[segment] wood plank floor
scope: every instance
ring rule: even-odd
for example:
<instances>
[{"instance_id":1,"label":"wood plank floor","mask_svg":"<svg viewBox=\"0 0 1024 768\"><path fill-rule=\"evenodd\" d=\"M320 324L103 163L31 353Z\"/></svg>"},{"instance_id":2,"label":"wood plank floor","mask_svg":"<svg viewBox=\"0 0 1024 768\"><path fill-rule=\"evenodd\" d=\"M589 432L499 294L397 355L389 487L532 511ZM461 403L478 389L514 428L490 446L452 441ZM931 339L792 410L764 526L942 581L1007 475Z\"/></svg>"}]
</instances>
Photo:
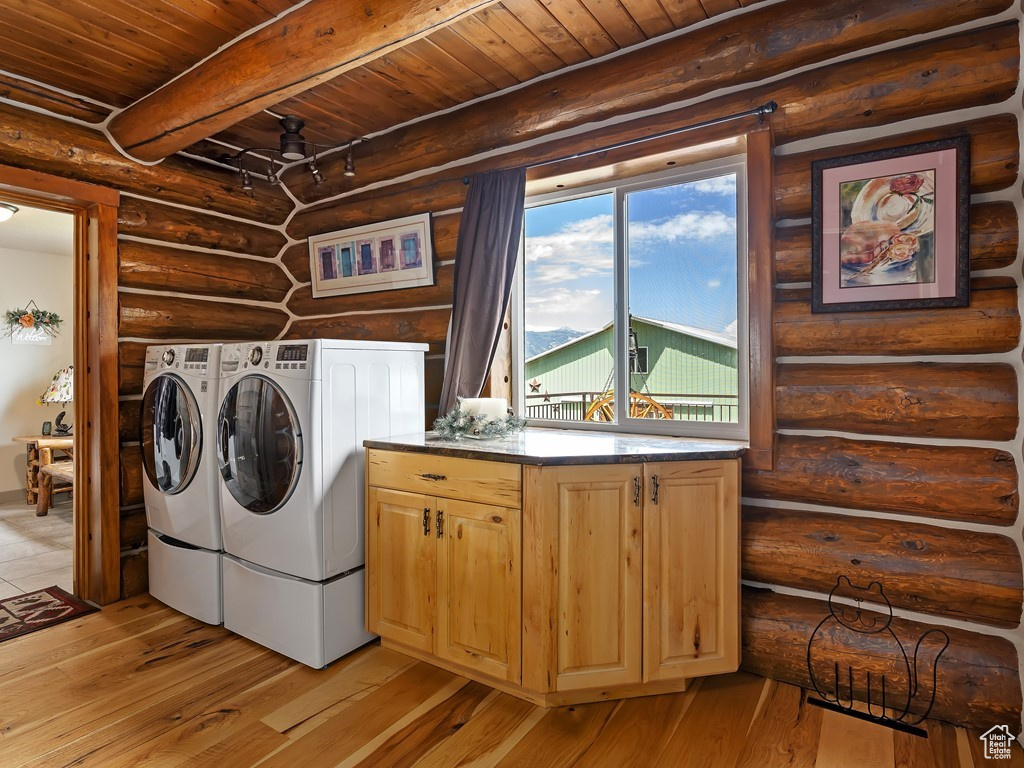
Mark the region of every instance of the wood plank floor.
<instances>
[{"instance_id":1,"label":"wood plank floor","mask_svg":"<svg viewBox=\"0 0 1024 768\"><path fill-rule=\"evenodd\" d=\"M320 766L444 768L498 766L502 768L771 768L783 766L829 768L965 768L995 765L1024 767L1024 755L1000 762L984 760L977 734L935 722L926 741L809 706L798 688L742 673L705 679L686 693L545 710L373 644L320 671L312 670L225 631L193 621L145 596L106 607L102 612L0 644L0 766L133 768L139 766L215 766L219 768L316 768Z\"/></svg>"}]
</instances>

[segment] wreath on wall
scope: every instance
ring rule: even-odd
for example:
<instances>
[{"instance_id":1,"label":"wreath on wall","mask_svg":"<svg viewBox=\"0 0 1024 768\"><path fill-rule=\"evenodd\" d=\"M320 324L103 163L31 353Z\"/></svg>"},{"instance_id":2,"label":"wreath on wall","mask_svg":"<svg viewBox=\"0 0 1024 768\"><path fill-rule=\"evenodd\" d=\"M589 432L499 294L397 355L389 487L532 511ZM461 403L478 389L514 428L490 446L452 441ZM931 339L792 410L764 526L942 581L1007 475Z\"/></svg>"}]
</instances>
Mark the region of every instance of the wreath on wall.
<instances>
[{"instance_id":1,"label":"wreath on wall","mask_svg":"<svg viewBox=\"0 0 1024 768\"><path fill-rule=\"evenodd\" d=\"M34 300L30 300L24 309L17 308L6 311L5 316L5 322L7 326L6 336L12 335L16 329L22 328L27 330L38 329L51 336L56 336L63 321L57 313L41 309L36 304Z\"/></svg>"}]
</instances>

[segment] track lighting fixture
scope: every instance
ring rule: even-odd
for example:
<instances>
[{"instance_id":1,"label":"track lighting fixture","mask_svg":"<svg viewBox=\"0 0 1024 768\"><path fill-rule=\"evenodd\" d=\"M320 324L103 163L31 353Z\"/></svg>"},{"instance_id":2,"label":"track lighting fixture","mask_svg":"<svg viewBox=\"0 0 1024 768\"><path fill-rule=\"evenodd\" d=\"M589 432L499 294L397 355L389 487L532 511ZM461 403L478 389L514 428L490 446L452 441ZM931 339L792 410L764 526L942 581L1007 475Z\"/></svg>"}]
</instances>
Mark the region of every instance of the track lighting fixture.
<instances>
[{"instance_id":1,"label":"track lighting fixture","mask_svg":"<svg viewBox=\"0 0 1024 768\"><path fill-rule=\"evenodd\" d=\"M281 182L275 170L275 161L286 163L309 159L307 166L314 183L320 185L326 179L317 164L317 153L335 149L348 148L343 173L347 178L356 175L352 150L355 145L369 141L364 137L355 138L337 145L325 145L307 141L301 133L305 125L304 121L293 115L287 115L279 119L282 130L279 147L257 147L243 148L237 153L220 156L222 162L234 164L240 177L240 187L245 193L253 190L252 172L244 166L245 157L249 154L269 156L266 178L269 184L277 184ZM0 218L4 214L0 208Z\"/></svg>"}]
</instances>

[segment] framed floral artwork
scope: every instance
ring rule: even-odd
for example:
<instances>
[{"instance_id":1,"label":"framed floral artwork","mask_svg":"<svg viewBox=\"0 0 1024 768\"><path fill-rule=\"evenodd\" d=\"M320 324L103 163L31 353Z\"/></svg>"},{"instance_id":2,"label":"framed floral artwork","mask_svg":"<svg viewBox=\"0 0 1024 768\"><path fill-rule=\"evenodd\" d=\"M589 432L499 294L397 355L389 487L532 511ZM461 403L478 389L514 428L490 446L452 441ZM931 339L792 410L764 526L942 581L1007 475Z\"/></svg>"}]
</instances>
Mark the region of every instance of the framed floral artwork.
<instances>
[{"instance_id":1,"label":"framed floral artwork","mask_svg":"<svg viewBox=\"0 0 1024 768\"><path fill-rule=\"evenodd\" d=\"M833 312L900 308L968 306L969 299L969 138L960 137L817 161L812 164L812 312Z\"/></svg>"},{"instance_id":2,"label":"framed floral artwork","mask_svg":"<svg viewBox=\"0 0 1024 768\"><path fill-rule=\"evenodd\" d=\"M314 298L432 285L434 280L431 237L431 219L428 213L312 236L308 240L312 279L312 293Z\"/></svg>"}]
</instances>

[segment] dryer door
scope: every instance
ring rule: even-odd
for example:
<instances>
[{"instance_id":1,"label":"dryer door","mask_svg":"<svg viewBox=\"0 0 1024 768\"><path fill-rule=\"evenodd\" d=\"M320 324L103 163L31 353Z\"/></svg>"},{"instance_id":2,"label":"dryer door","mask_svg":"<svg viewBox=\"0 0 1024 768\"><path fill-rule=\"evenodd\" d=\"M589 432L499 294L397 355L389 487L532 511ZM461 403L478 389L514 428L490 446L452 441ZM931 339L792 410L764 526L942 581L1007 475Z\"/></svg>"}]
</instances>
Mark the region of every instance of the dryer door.
<instances>
[{"instance_id":1,"label":"dryer door","mask_svg":"<svg viewBox=\"0 0 1024 768\"><path fill-rule=\"evenodd\" d=\"M302 439L298 420L288 398L272 380L259 375L248 375L239 380L225 395L220 409L218 425L218 464L229 493L244 509L257 514L271 514L285 504L297 484L302 460Z\"/></svg>"},{"instance_id":2,"label":"dryer door","mask_svg":"<svg viewBox=\"0 0 1024 768\"><path fill-rule=\"evenodd\" d=\"M194 478L199 464L202 437L201 418L195 398L186 383L175 374L163 374L151 381L144 394L142 408L142 441L144 468L151 484L164 494L172 495L182 492Z\"/></svg>"}]
</instances>

